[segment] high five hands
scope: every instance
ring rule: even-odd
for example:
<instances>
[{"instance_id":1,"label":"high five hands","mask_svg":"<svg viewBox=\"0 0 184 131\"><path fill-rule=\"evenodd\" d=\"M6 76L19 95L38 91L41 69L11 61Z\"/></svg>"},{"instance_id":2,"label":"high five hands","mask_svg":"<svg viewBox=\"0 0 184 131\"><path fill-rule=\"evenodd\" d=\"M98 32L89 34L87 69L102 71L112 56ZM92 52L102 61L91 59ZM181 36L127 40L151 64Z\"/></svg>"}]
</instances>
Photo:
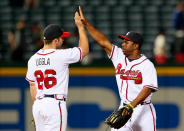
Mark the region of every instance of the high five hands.
<instances>
[{"instance_id":1,"label":"high five hands","mask_svg":"<svg viewBox=\"0 0 184 131\"><path fill-rule=\"evenodd\" d=\"M87 21L85 17L81 7L79 5L79 13L77 10L75 13L75 18L74 16L75 24L78 26L76 27L80 26L85 25L87 24ZM81 24L82 24L83 25L81 25Z\"/></svg>"},{"instance_id":2,"label":"high five hands","mask_svg":"<svg viewBox=\"0 0 184 131\"><path fill-rule=\"evenodd\" d=\"M80 17L78 12L76 10L75 14L75 18L74 16L75 23L77 27L83 27L84 25L82 22L81 17Z\"/></svg>"},{"instance_id":3,"label":"high five hands","mask_svg":"<svg viewBox=\"0 0 184 131\"><path fill-rule=\"evenodd\" d=\"M82 23L85 25L87 24L87 21L85 17L81 7L79 5L79 11Z\"/></svg>"}]
</instances>

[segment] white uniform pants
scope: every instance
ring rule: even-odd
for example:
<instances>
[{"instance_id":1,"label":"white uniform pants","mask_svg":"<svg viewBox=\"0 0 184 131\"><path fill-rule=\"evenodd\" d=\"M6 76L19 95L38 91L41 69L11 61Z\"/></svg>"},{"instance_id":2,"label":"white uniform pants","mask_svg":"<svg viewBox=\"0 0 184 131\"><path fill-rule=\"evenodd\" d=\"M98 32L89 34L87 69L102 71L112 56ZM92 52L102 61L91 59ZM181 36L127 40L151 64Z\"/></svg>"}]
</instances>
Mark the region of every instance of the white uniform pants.
<instances>
[{"instance_id":1,"label":"white uniform pants","mask_svg":"<svg viewBox=\"0 0 184 131\"><path fill-rule=\"evenodd\" d=\"M111 131L156 131L156 112L154 107L152 103L148 104L142 105L138 105L136 108L135 106L132 116L128 122L121 128L117 130L112 128ZM120 107L123 107L123 104L122 101Z\"/></svg>"},{"instance_id":2,"label":"white uniform pants","mask_svg":"<svg viewBox=\"0 0 184 131\"><path fill-rule=\"evenodd\" d=\"M67 115L66 102L64 101L57 100L53 98L44 98L42 99L37 99L34 103L32 108L33 116L35 121L36 127L36 131L66 131L67 123Z\"/></svg>"}]
</instances>

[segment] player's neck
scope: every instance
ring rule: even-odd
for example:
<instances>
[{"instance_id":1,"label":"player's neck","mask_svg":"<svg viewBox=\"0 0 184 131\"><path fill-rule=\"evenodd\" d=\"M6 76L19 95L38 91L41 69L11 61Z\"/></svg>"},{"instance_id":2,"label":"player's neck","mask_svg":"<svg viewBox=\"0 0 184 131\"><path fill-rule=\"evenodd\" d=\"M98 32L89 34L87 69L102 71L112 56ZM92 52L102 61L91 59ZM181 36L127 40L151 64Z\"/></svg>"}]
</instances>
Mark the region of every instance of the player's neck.
<instances>
[{"instance_id":1,"label":"player's neck","mask_svg":"<svg viewBox=\"0 0 184 131\"><path fill-rule=\"evenodd\" d=\"M43 49L56 49L56 47L52 44L48 45L44 45Z\"/></svg>"},{"instance_id":2,"label":"player's neck","mask_svg":"<svg viewBox=\"0 0 184 131\"><path fill-rule=\"evenodd\" d=\"M142 55L138 52L137 52L133 54L129 56L128 55L128 59L133 60L139 59L141 56Z\"/></svg>"}]
</instances>

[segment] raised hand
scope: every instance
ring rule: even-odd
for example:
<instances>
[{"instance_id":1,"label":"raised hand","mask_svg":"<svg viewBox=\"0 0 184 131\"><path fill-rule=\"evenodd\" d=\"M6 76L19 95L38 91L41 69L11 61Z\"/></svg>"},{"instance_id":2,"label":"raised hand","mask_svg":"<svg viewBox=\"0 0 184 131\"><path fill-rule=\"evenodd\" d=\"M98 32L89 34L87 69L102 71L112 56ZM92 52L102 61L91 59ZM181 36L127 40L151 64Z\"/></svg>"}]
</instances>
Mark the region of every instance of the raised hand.
<instances>
[{"instance_id":1,"label":"raised hand","mask_svg":"<svg viewBox=\"0 0 184 131\"><path fill-rule=\"evenodd\" d=\"M84 26L82 22L81 17L80 17L78 12L76 12L75 15L74 20L75 18L75 23L77 27L83 27Z\"/></svg>"},{"instance_id":2,"label":"raised hand","mask_svg":"<svg viewBox=\"0 0 184 131\"><path fill-rule=\"evenodd\" d=\"M87 23L87 19L85 17L81 7L79 5L79 11L81 19L84 25L88 24Z\"/></svg>"}]
</instances>

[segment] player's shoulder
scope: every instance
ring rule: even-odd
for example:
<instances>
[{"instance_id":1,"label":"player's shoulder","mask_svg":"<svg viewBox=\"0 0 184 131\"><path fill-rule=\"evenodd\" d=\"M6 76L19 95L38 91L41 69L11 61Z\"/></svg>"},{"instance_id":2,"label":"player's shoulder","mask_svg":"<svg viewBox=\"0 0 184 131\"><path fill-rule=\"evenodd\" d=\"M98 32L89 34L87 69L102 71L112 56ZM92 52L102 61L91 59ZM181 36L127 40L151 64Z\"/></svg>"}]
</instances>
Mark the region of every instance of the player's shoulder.
<instances>
[{"instance_id":1,"label":"player's shoulder","mask_svg":"<svg viewBox=\"0 0 184 131\"><path fill-rule=\"evenodd\" d=\"M122 50L120 47L114 44L112 44L112 48L116 49L117 50Z\"/></svg>"},{"instance_id":2,"label":"player's shoulder","mask_svg":"<svg viewBox=\"0 0 184 131\"><path fill-rule=\"evenodd\" d=\"M77 50L81 47L71 47L73 48L68 48L62 50L64 51L71 51L77 49Z\"/></svg>"},{"instance_id":3,"label":"player's shoulder","mask_svg":"<svg viewBox=\"0 0 184 131\"><path fill-rule=\"evenodd\" d=\"M68 55L66 54L69 54L81 51L82 50L78 47L71 47L73 48L60 49L59 48L58 52Z\"/></svg>"},{"instance_id":4,"label":"player's shoulder","mask_svg":"<svg viewBox=\"0 0 184 131\"><path fill-rule=\"evenodd\" d=\"M144 55L143 54L142 58L144 62L145 67L151 68L149 67L154 68L155 68L153 63L149 58Z\"/></svg>"},{"instance_id":5,"label":"player's shoulder","mask_svg":"<svg viewBox=\"0 0 184 131\"><path fill-rule=\"evenodd\" d=\"M112 51L116 52L118 54L123 54L124 56L124 54L121 47L118 46L113 44Z\"/></svg>"},{"instance_id":6,"label":"player's shoulder","mask_svg":"<svg viewBox=\"0 0 184 131\"><path fill-rule=\"evenodd\" d=\"M59 49L55 50L58 52L65 52L74 50L80 48L78 47L73 47L69 48Z\"/></svg>"}]
</instances>

